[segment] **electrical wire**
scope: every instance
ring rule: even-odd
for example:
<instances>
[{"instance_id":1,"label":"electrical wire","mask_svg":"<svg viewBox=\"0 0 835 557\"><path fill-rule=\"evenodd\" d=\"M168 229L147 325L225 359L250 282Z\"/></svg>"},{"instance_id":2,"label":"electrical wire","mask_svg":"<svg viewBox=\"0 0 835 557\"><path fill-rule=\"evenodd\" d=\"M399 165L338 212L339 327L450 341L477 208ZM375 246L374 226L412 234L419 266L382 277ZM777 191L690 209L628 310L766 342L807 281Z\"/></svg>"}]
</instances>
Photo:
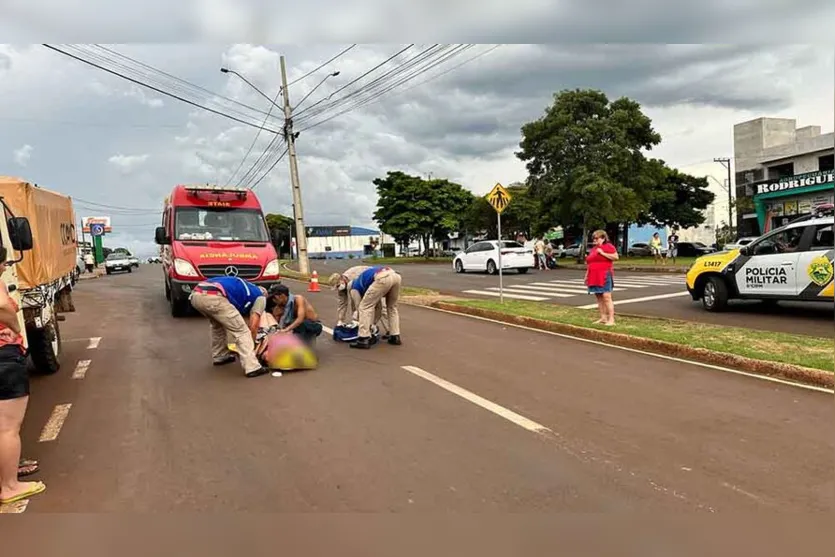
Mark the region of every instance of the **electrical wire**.
<instances>
[{"instance_id":1,"label":"electrical wire","mask_svg":"<svg viewBox=\"0 0 835 557\"><path fill-rule=\"evenodd\" d=\"M254 180L256 175L263 170L266 166L270 164L268 156L271 156L278 152L285 140L282 136L275 135L258 158L241 178L238 182L238 187L246 187Z\"/></svg>"},{"instance_id":2,"label":"electrical wire","mask_svg":"<svg viewBox=\"0 0 835 557\"><path fill-rule=\"evenodd\" d=\"M285 148L284 152L277 158L267 170L253 185L248 188L253 191L261 182L273 169L283 158L288 152L289 148Z\"/></svg>"},{"instance_id":3,"label":"electrical wire","mask_svg":"<svg viewBox=\"0 0 835 557\"><path fill-rule=\"evenodd\" d=\"M287 87L289 87L308 77L314 73L320 70L327 65L331 63L351 50L357 46L357 44L353 44L348 47L339 53L309 72L293 81L288 83Z\"/></svg>"},{"instance_id":4,"label":"electrical wire","mask_svg":"<svg viewBox=\"0 0 835 557\"><path fill-rule=\"evenodd\" d=\"M311 129L334 119L339 116L368 105L379 101L386 94L399 86L404 84L412 80L454 57L459 55L469 48L463 48L446 55L441 59L407 76L392 84L383 90L356 102L352 105L328 117L304 127L299 130L301 132ZM447 70L422 81L406 89L396 92L400 93L418 86L433 80L477 59L494 50L501 45L496 45L490 49L466 60Z\"/></svg>"},{"instance_id":5,"label":"electrical wire","mask_svg":"<svg viewBox=\"0 0 835 557\"><path fill-rule=\"evenodd\" d=\"M319 104L327 100L337 93L352 85L368 75L396 58L414 46L414 44L410 44L385 60L364 73L357 78L336 90L327 97L324 98L305 109L295 114L296 117L312 109Z\"/></svg>"},{"instance_id":6,"label":"electrical wire","mask_svg":"<svg viewBox=\"0 0 835 557\"><path fill-rule=\"evenodd\" d=\"M77 55L66 51L48 44L42 44L47 48L54 51L126 80L188 104L226 118L248 126L257 128L262 127L257 124L201 104L183 97L179 95L141 81L114 70L106 67L99 63L86 59L82 56ZM263 128L272 133L279 133L278 131L267 128Z\"/></svg>"},{"instance_id":7,"label":"electrical wire","mask_svg":"<svg viewBox=\"0 0 835 557\"><path fill-rule=\"evenodd\" d=\"M272 111L275 106L279 96L283 89L280 87L273 100L270 109L261 126L256 133L251 144L235 170L230 176L225 185L229 187L235 176L240 170L252 151ZM273 138L275 139L278 135Z\"/></svg>"}]
</instances>

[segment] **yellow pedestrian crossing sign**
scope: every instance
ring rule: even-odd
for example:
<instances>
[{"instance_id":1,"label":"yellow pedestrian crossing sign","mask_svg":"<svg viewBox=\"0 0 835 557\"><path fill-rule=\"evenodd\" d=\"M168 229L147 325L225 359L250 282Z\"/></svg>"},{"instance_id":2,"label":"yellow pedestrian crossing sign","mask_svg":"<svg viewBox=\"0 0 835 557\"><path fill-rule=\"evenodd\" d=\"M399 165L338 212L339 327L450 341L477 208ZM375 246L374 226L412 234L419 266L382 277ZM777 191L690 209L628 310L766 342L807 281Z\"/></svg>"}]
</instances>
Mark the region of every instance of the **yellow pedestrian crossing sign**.
<instances>
[{"instance_id":1,"label":"yellow pedestrian crossing sign","mask_svg":"<svg viewBox=\"0 0 835 557\"><path fill-rule=\"evenodd\" d=\"M505 209L511 200L511 196L507 189L498 182L486 197L491 206L495 209L497 213L501 214Z\"/></svg>"}]
</instances>

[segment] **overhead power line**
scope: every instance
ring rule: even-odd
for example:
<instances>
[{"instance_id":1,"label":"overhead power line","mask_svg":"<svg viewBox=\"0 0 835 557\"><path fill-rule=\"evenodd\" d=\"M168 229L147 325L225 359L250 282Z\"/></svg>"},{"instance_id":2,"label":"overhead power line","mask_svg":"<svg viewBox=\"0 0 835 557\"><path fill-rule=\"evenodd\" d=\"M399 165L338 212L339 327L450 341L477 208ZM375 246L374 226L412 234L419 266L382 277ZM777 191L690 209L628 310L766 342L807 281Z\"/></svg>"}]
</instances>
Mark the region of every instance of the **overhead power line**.
<instances>
[{"instance_id":1,"label":"overhead power line","mask_svg":"<svg viewBox=\"0 0 835 557\"><path fill-rule=\"evenodd\" d=\"M339 53L317 67L300 77L295 80L291 81L288 85L288 87L293 85L299 82L320 70L326 66L345 54L357 46L357 44L353 44L343 50Z\"/></svg>"},{"instance_id":2,"label":"overhead power line","mask_svg":"<svg viewBox=\"0 0 835 557\"><path fill-rule=\"evenodd\" d=\"M238 181L238 187L246 187L253 182L258 174L265 168L270 165L270 156L275 156L281 147L286 141L282 136L276 135L264 149L261 154L242 177Z\"/></svg>"},{"instance_id":3,"label":"overhead power line","mask_svg":"<svg viewBox=\"0 0 835 557\"><path fill-rule=\"evenodd\" d=\"M178 94L167 91L159 87L149 84L120 72L106 67L100 63L87 59L86 58L48 44L42 44L47 48L54 51L126 80L193 106L248 126L256 128L262 127L257 124L227 113L220 111L186 98ZM279 133L278 131L268 128L263 128L272 133Z\"/></svg>"},{"instance_id":4,"label":"overhead power line","mask_svg":"<svg viewBox=\"0 0 835 557\"><path fill-rule=\"evenodd\" d=\"M282 160L289 150L288 146L282 153L272 164L267 170L253 185L248 188L253 191L261 182L266 176L270 174L270 173L278 163L278 162Z\"/></svg>"},{"instance_id":5,"label":"overhead power line","mask_svg":"<svg viewBox=\"0 0 835 557\"><path fill-rule=\"evenodd\" d=\"M258 129L252 142L234 172L230 176L226 183L226 187L233 181L235 176L240 170L252 151L260 135L264 128L273 108L276 106L276 102L282 91L280 87L273 100L268 113L265 117L260 128ZM277 134L271 143L272 144L278 136Z\"/></svg>"}]
</instances>

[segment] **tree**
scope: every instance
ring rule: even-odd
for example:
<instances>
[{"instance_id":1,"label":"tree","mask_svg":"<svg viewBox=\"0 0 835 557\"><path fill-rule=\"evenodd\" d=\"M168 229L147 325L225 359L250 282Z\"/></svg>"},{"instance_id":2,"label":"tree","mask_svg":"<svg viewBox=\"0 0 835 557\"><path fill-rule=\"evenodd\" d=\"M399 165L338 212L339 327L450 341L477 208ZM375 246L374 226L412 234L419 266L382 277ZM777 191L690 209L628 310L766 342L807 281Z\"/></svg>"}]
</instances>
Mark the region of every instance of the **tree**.
<instances>
[{"instance_id":1,"label":"tree","mask_svg":"<svg viewBox=\"0 0 835 557\"><path fill-rule=\"evenodd\" d=\"M645 213L639 217L637 222L641 224L649 223L655 226L666 226L682 228L688 228L702 224L705 220L703 212L715 199L715 194L708 189L709 184L706 178L689 175L670 168L664 167L664 177L657 185L653 192L653 196Z\"/></svg>"},{"instance_id":2,"label":"tree","mask_svg":"<svg viewBox=\"0 0 835 557\"><path fill-rule=\"evenodd\" d=\"M293 235L295 234L293 218L280 214L269 213L265 217L268 228L272 231L280 231L285 234L289 229Z\"/></svg>"},{"instance_id":3,"label":"tree","mask_svg":"<svg viewBox=\"0 0 835 557\"><path fill-rule=\"evenodd\" d=\"M603 92L594 90L566 90L554 95L554 101L541 118L522 126L522 139L517 157L526 162L532 194L542 203L543 215L549 222L581 226L584 240L590 226L603 226L608 223L633 221L648 207L653 187L651 174L656 168L649 164L642 152L660 143L660 137L652 127L650 118L643 114L638 103L626 98L610 101Z\"/></svg>"},{"instance_id":4,"label":"tree","mask_svg":"<svg viewBox=\"0 0 835 557\"><path fill-rule=\"evenodd\" d=\"M421 239L425 250L429 249L430 240L444 238L449 232L457 230L461 227L473 197L472 193L457 184L444 179L427 180L398 171L390 171L385 178L377 178L373 182L377 189L378 198L377 209L374 214L374 219L380 226L381 231L394 237L398 243L405 246L415 238Z\"/></svg>"}]
</instances>

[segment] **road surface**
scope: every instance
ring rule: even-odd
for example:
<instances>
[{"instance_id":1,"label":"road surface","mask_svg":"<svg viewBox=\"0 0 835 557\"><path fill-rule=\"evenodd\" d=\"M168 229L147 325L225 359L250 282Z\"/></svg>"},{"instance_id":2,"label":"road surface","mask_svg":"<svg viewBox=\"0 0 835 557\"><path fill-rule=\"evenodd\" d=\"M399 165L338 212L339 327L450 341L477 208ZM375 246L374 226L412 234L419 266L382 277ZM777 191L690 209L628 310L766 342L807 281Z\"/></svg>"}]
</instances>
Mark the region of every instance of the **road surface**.
<instances>
[{"instance_id":1,"label":"road surface","mask_svg":"<svg viewBox=\"0 0 835 557\"><path fill-rule=\"evenodd\" d=\"M776 308L754 301L733 301L727 312L711 313L704 310L700 302L694 302L687 293L683 275L616 271L614 298L618 312L686 320L762 330L802 334L823 337L832 337L835 326L832 304L823 303L781 302ZM512 270L503 276L506 298L547 302L578 307L596 307L593 297L587 294L584 284L584 271L569 269L542 271L532 269L522 276ZM498 297L498 277L476 272L456 274L449 264L405 264L393 266L402 274L406 285L430 288L446 294L489 299ZM313 268L323 277L358 263L346 260L312 261Z\"/></svg>"},{"instance_id":2,"label":"road surface","mask_svg":"<svg viewBox=\"0 0 835 557\"><path fill-rule=\"evenodd\" d=\"M200 318L172 319L163 298L159 267L144 267L137 272L82 282L76 292L77 311L63 323L63 368L56 376L35 378L24 430L24 454L40 459L48 492L31 500L24 512L166 512L177 511L316 512L733 512L754 510L831 511L834 491L831 461L835 445L831 431L835 411L831 395L725 373L693 365L418 308L403 307L403 346L360 351L320 338L321 367L316 371L246 379L237 365L215 368L209 362L207 324ZM331 291L309 295L322 316L334 315L336 305Z\"/></svg>"}]
</instances>

